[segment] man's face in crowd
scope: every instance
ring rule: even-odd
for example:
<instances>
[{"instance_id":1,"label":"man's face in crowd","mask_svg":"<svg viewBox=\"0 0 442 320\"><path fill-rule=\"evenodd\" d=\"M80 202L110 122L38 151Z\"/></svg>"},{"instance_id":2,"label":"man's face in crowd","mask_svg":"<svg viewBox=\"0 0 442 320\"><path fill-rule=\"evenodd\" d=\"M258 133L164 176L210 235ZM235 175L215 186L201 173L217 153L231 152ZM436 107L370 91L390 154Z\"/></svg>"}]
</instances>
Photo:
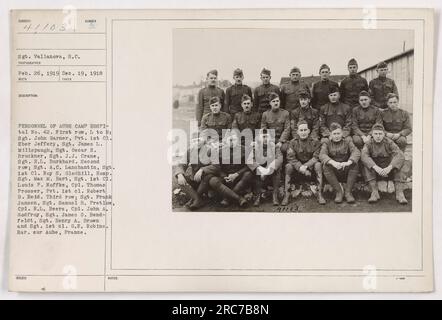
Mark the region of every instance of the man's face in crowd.
<instances>
[{"instance_id":1,"label":"man's face in crowd","mask_svg":"<svg viewBox=\"0 0 442 320\"><path fill-rule=\"evenodd\" d=\"M373 130L372 132L372 136L375 142L377 143L381 142L384 138L385 134L383 130Z\"/></svg>"},{"instance_id":2,"label":"man's face in crowd","mask_svg":"<svg viewBox=\"0 0 442 320\"><path fill-rule=\"evenodd\" d=\"M207 82L209 86L216 86L217 80L217 75L210 73L207 76Z\"/></svg>"},{"instance_id":3,"label":"man's face in crowd","mask_svg":"<svg viewBox=\"0 0 442 320\"><path fill-rule=\"evenodd\" d=\"M243 83L242 82L244 78L244 76L242 75L236 75L233 77L235 84L239 85Z\"/></svg>"},{"instance_id":4,"label":"man's face in crowd","mask_svg":"<svg viewBox=\"0 0 442 320\"><path fill-rule=\"evenodd\" d=\"M300 138L300 139L304 140L304 139L308 138L310 131L307 124L303 123L305 124L302 124L298 125L297 133Z\"/></svg>"},{"instance_id":5,"label":"man's face in crowd","mask_svg":"<svg viewBox=\"0 0 442 320\"><path fill-rule=\"evenodd\" d=\"M290 80L296 82L294 81L299 81L301 77L301 73L297 72L293 72L291 73L290 74Z\"/></svg>"},{"instance_id":6,"label":"man's face in crowd","mask_svg":"<svg viewBox=\"0 0 442 320\"><path fill-rule=\"evenodd\" d=\"M220 113L221 105L219 102L217 102L212 104L211 103L210 108L212 113L214 114L218 114Z\"/></svg>"},{"instance_id":7,"label":"man's face in crowd","mask_svg":"<svg viewBox=\"0 0 442 320\"><path fill-rule=\"evenodd\" d=\"M371 101L370 97L366 96L362 96L360 97L359 98L359 102L362 107L365 108L369 107L369 106L371 102Z\"/></svg>"},{"instance_id":8,"label":"man's face in crowd","mask_svg":"<svg viewBox=\"0 0 442 320\"><path fill-rule=\"evenodd\" d=\"M339 101L340 96L339 92L332 92L334 93L330 93L328 96L331 103L335 103Z\"/></svg>"},{"instance_id":9,"label":"man's face in crowd","mask_svg":"<svg viewBox=\"0 0 442 320\"><path fill-rule=\"evenodd\" d=\"M278 110L280 106L280 99L278 98L276 98L270 101L270 105L272 110Z\"/></svg>"},{"instance_id":10,"label":"man's face in crowd","mask_svg":"<svg viewBox=\"0 0 442 320\"><path fill-rule=\"evenodd\" d=\"M303 109L304 108L308 107L310 104L310 99L308 98L301 98L299 99L300 105Z\"/></svg>"},{"instance_id":11,"label":"man's face in crowd","mask_svg":"<svg viewBox=\"0 0 442 320\"><path fill-rule=\"evenodd\" d=\"M386 66L385 68L381 68L377 69L378 75L381 77L386 77L387 73L388 73L388 69Z\"/></svg>"},{"instance_id":12,"label":"man's face in crowd","mask_svg":"<svg viewBox=\"0 0 442 320\"><path fill-rule=\"evenodd\" d=\"M271 76L266 74L261 74L261 79L263 84L266 85L270 83Z\"/></svg>"},{"instance_id":13,"label":"man's face in crowd","mask_svg":"<svg viewBox=\"0 0 442 320\"><path fill-rule=\"evenodd\" d=\"M391 98L387 101L388 108L389 107L392 111L396 111L399 107L399 100L395 97Z\"/></svg>"},{"instance_id":14,"label":"man's face in crowd","mask_svg":"<svg viewBox=\"0 0 442 320\"><path fill-rule=\"evenodd\" d=\"M324 68L320 70L320 76L321 80L323 80L324 81L329 79L330 74L330 70L326 68Z\"/></svg>"},{"instance_id":15,"label":"man's face in crowd","mask_svg":"<svg viewBox=\"0 0 442 320\"><path fill-rule=\"evenodd\" d=\"M343 136L342 130L343 129L339 128L334 130L331 132L331 140L335 142L337 142L341 141Z\"/></svg>"},{"instance_id":16,"label":"man's face in crowd","mask_svg":"<svg viewBox=\"0 0 442 320\"><path fill-rule=\"evenodd\" d=\"M358 68L358 66L356 65L350 65L349 64L348 69L350 75L354 75L357 74Z\"/></svg>"},{"instance_id":17,"label":"man's face in crowd","mask_svg":"<svg viewBox=\"0 0 442 320\"><path fill-rule=\"evenodd\" d=\"M246 100L241 103L241 107L242 106L244 112L250 112L252 107L252 101L250 100Z\"/></svg>"}]
</instances>

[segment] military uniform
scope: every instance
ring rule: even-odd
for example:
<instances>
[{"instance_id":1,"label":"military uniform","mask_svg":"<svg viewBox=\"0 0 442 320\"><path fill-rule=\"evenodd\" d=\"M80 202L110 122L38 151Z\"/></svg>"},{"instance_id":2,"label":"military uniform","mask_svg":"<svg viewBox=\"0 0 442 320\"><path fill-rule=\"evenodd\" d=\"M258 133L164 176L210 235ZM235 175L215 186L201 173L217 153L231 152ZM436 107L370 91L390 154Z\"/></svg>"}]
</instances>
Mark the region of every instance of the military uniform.
<instances>
[{"instance_id":1,"label":"military uniform","mask_svg":"<svg viewBox=\"0 0 442 320\"><path fill-rule=\"evenodd\" d=\"M220 139L222 139L223 135L222 129L230 129L231 127L231 116L227 113L223 112L219 112L217 115L211 112L209 113L204 115L201 121L201 128L200 126L204 136L206 128L207 129L213 129L217 132Z\"/></svg>"},{"instance_id":2,"label":"military uniform","mask_svg":"<svg viewBox=\"0 0 442 320\"><path fill-rule=\"evenodd\" d=\"M330 126L334 121L342 126L344 138L350 135L352 120L352 115L351 110L349 106L343 103L339 102L333 104L329 102L321 107L319 114L319 119L320 133L323 138L328 138L330 134Z\"/></svg>"},{"instance_id":3,"label":"military uniform","mask_svg":"<svg viewBox=\"0 0 442 320\"><path fill-rule=\"evenodd\" d=\"M316 179L318 183L318 199L321 204L326 203L322 196L323 181L322 168L321 164L319 161L319 155L321 147L321 143L310 136L305 139L301 139L297 137L290 141L287 151L287 163L285 167L286 171L285 184L285 196L283 201L283 205L287 205L289 198L290 179L294 178L297 181L311 180ZM301 166L306 166L312 174L309 178L300 172Z\"/></svg>"},{"instance_id":4,"label":"military uniform","mask_svg":"<svg viewBox=\"0 0 442 320\"><path fill-rule=\"evenodd\" d=\"M407 137L412 131L410 119L408 112L402 109L397 109L396 111L392 111L389 107L388 109L382 110L380 114L380 121L383 125L387 134L390 133L395 134L399 133L400 137L394 141L400 148L403 152L405 150L407 143Z\"/></svg>"},{"instance_id":5,"label":"military uniform","mask_svg":"<svg viewBox=\"0 0 442 320\"><path fill-rule=\"evenodd\" d=\"M398 91L397 87L395 83L392 79L385 77L383 78L379 77L370 81L369 86L369 91L371 95L373 100L373 104L379 108L384 109L388 108L386 96L390 93L394 93L398 95Z\"/></svg>"},{"instance_id":6,"label":"military uniform","mask_svg":"<svg viewBox=\"0 0 442 320\"><path fill-rule=\"evenodd\" d=\"M260 129L261 123L261 115L257 112L246 112L242 111L235 114L234 117L232 124L232 129L236 129L240 131L245 130L243 129L248 129L252 130L253 136L254 138L255 134L255 130Z\"/></svg>"},{"instance_id":7,"label":"military uniform","mask_svg":"<svg viewBox=\"0 0 442 320\"><path fill-rule=\"evenodd\" d=\"M297 137L297 126L298 122L302 120L307 122L308 126L310 130L310 137L314 139L319 139L319 112L315 109L310 106L304 108L300 107L296 109L291 112L291 129L293 138Z\"/></svg>"},{"instance_id":8,"label":"military uniform","mask_svg":"<svg viewBox=\"0 0 442 320\"><path fill-rule=\"evenodd\" d=\"M299 101L299 92L310 92L308 85L302 81L295 81L297 82L290 81L290 83L281 85L281 107L290 112L299 107L300 106Z\"/></svg>"},{"instance_id":9,"label":"military uniform","mask_svg":"<svg viewBox=\"0 0 442 320\"><path fill-rule=\"evenodd\" d=\"M364 142L362 136L369 135L374 124L379 123L380 119L380 112L378 108L371 105L366 108L359 106L353 109L352 114L352 125L353 141L356 146L360 149L362 149Z\"/></svg>"},{"instance_id":10,"label":"military uniform","mask_svg":"<svg viewBox=\"0 0 442 320\"><path fill-rule=\"evenodd\" d=\"M312 99L311 101L312 107L318 110L324 105L328 103L330 101L329 100L328 96L331 88L334 87L339 87L338 83L335 82L331 80L329 80L323 81L321 80L313 84L312 91Z\"/></svg>"},{"instance_id":11,"label":"military uniform","mask_svg":"<svg viewBox=\"0 0 442 320\"><path fill-rule=\"evenodd\" d=\"M270 107L268 95L273 92L279 95L280 95L280 91L279 87L273 84L269 84L265 85L263 84L255 88L254 93L254 111L258 112L261 114L266 111L270 109Z\"/></svg>"},{"instance_id":12,"label":"military uniform","mask_svg":"<svg viewBox=\"0 0 442 320\"><path fill-rule=\"evenodd\" d=\"M210 107L210 99L213 97L219 97L220 99L221 106L225 105L224 104L225 95L224 91L220 88L215 86L211 87L212 86L207 86L207 87L200 89L199 93L198 94L198 102L196 108L196 121L197 119L199 126L200 124L203 116L206 114L211 112Z\"/></svg>"},{"instance_id":13,"label":"military uniform","mask_svg":"<svg viewBox=\"0 0 442 320\"><path fill-rule=\"evenodd\" d=\"M283 143L288 141L290 133L290 115L288 111L280 108L276 111L270 110L266 111L262 114L261 125L261 129L275 129L275 140L277 144L279 142Z\"/></svg>"},{"instance_id":14,"label":"military uniform","mask_svg":"<svg viewBox=\"0 0 442 320\"><path fill-rule=\"evenodd\" d=\"M342 141L336 142L329 140L322 144L319 158L323 165L323 173L329 183L336 192L335 202L339 203L342 202L342 190L339 181L346 182L345 192L345 196L348 202L355 202L351 192L359 171L358 167L358 163L361 154L359 150L350 139L342 139ZM352 164L346 167L342 170L338 170L328 163L332 160L339 162L345 162L351 160Z\"/></svg>"},{"instance_id":15,"label":"military uniform","mask_svg":"<svg viewBox=\"0 0 442 320\"><path fill-rule=\"evenodd\" d=\"M362 91L368 91L368 83L366 79L357 74L353 75L350 75L344 79L342 81L340 85L340 100L352 108L359 106L359 93Z\"/></svg>"},{"instance_id":16,"label":"military uniform","mask_svg":"<svg viewBox=\"0 0 442 320\"><path fill-rule=\"evenodd\" d=\"M241 100L242 96L245 94L251 97L252 97L252 89L248 86L243 84L239 85L235 84L226 89L224 111L231 114L233 116L232 117L237 113L242 111Z\"/></svg>"}]
</instances>

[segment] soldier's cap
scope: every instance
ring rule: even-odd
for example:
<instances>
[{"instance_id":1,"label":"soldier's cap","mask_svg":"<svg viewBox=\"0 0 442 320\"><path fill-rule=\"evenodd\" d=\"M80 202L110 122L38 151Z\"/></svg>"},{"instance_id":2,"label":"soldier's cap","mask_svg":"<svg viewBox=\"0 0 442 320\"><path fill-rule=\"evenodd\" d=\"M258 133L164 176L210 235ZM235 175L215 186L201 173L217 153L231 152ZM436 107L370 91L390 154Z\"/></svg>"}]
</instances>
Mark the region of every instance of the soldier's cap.
<instances>
[{"instance_id":1,"label":"soldier's cap","mask_svg":"<svg viewBox=\"0 0 442 320\"><path fill-rule=\"evenodd\" d=\"M329 89L329 94L336 93L334 92L339 92L339 87L335 85L331 85Z\"/></svg>"},{"instance_id":2,"label":"soldier's cap","mask_svg":"<svg viewBox=\"0 0 442 320\"><path fill-rule=\"evenodd\" d=\"M374 124L372 127L372 131L376 130L385 131L384 126L381 124Z\"/></svg>"},{"instance_id":3,"label":"soldier's cap","mask_svg":"<svg viewBox=\"0 0 442 320\"><path fill-rule=\"evenodd\" d=\"M376 68L378 69L383 68L387 68L388 66L386 62L383 61L379 63L378 64Z\"/></svg>"},{"instance_id":4,"label":"soldier's cap","mask_svg":"<svg viewBox=\"0 0 442 320\"><path fill-rule=\"evenodd\" d=\"M234 70L233 75L234 76L243 76L243 71L239 68L238 68Z\"/></svg>"},{"instance_id":5,"label":"soldier's cap","mask_svg":"<svg viewBox=\"0 0 442 320\"><path fill-rule=\"evenodd\" d=\"M310 98L310 93L308 91L304 90L300 90L298 94L299 98Z\"/></svg>"},{"instance_id":6,"label":"soldier's cap","mask_svg":"<svg viewBox=\"0 0 442 320\"><path fill-rule=\"evenodd\" d=\"M388 101L392 98L397 98L399 101L399 96L397 94L393 93L388 93L386 99Z\"/></svg>"},{"instance_id":7,"label":"soldier's cap","mask_svg":"<svg viewBox=\"0 0 442 320\"><path fill-rule=\"evenodd\" d=\"M319 73L320 72L324 69L328 69L330 72L330 67L326 64L322 64L319 69Z\"/></svg>"},{"instance_id":8,"label":"soldier's cap","mask_svg":"<svg viewBox=\"0 0 442 320\"><path fill-rule=\"evenodd\" d=\"M273 92L270 92L272 93L269 93L268 97L268 101L270 102L275 99L280 97L279 96L277 93Z\"/></svg>"},{"instance_id":9,"label":"soldier's cap","mask_svg":"<svg viewBox=\"0 0 442 320\"><path fill-rule=\"evenodd\" d=\"M300 69L299 68L295 66L296 67L294 67L290 70L290 74L292 73L296 73L295 72L301 73Z\"/></svg>"},{"instance_id":10,"label":"soldier's cap","mask_svg":"<svg viewBox=\"0 0 442 320\"><path fill-rule=\"evenodd\" d=\"M245 94L243 94L241 98L241 103L245 101L251 101L252 99L249 95Z\"/></svg>"},{"instance_id":11,"label":"soldier's cap","mask_svg":"<svg viewBox=\"0 0 442 320\"><path fill-rule=\"evenodd\" d=\"M218 76L218 71L216 69L212 69L214 70L211 70L207 72L207 77L209 74L213 74L217 76Z\"/></svg>"},{"instance_id":12,"label":"soldier's cap","mask_svg":"<svg viewBox=\"0 0 442 320\"><path fill-rule=\"evenodd\" d=\"M359 93L359 97L365 96L370 97L370 94L366 91L364 90Z\"/></svg>"},{"instance_id":13,"label":"soldier's cap","mask_svg":"<svg viewBox=\"0 0 442 320\"><path fill-rule=\"evenodd\" d=\"M269 76L271 75L271 71L265 68L263 68L261 72L261 74L265 74Z\"/></svg>"},{"instance_id":14,"label":"soldier's cap","mask_svg":"<svg viewBox=\"0 0 442 320\"><path fill-rule=\"evenodd\" d=\"M301 121L298 121L297 125L298 129L300 125L304 125L304 124L308 126L308 125L307 121L303 120L299 120Z\"/></svg>"},{"instance_id":15,"label":"soldier's cap","mask_svg":"<svg viewBox=\"0 0 442 320\"><path fill-rule=\"evenodd\" d=\"M220 98L217 96L213 96L215 97L211 97L209 101L209 105L215 104L216 103L220 103Z\"/></svg>"},{"instance_id":16,"label":"soldier's cap","mask_svg":"<svg viewBox=\"0 0 442 320\"><path fill-rule=\"evenodd\" d=\"M348 66L353 65L359 66L358 65L358 64L356 60L356 59L353 58L349 60L348 65Z\"/></svg>"},{"instance_id":17,"label":"soldier's cap","mask_svg":"<svg viewBox=\"0 0 442 320\"><path fill-rule=\"evenodd\" d=\"M334 122L330 124L330 130L331 132L338 129L342 129L342 127L339 123L335 122Z\"/></svg>"}]
</instances>

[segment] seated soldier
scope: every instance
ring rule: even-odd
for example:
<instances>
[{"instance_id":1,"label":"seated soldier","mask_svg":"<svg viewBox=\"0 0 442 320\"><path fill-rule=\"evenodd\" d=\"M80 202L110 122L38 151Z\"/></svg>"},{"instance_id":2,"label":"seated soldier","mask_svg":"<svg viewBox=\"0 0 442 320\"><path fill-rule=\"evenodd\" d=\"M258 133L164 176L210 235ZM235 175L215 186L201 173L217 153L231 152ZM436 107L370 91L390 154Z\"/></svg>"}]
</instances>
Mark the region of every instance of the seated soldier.
<instances>
[{"instance_id":1,"label":"seated soldier","mask_svg":"<svg viewBox=\"0 0 442 320\"><path fill-rule=\"evenodd\" d=\"M321 142L326 142L330 135L330 127L332 123L337 123L341 126L344 138L349 137L350 135L352 120L352 113L350 107L344 103L340 102L340 95L338 86L331 86L329 92L328 99L329 97L329 103L325 104L320 108L319 117L320 135L321 133L322 138Z\"/></svg>"},{"instance_id":2,"label":"seated soldier","mask_svg":"<svg viewBox=\"0 0 442 320\"><path fill-rule=\"evenodd\" d=\"M200 130L202 131L202 136L205 137L208 133L208 129L212 129L216 131L218 135L219 140L221 141L223 137L223 130L230 129L231 127L231 118L230 114L221 111L221 101L219 97L215 96L215 97L210 98L210 108L211 112L206 114L202 117Z\"/></svg>"},{"instance_id":3,"label":"seated soldier","mask_svg":"<svg viewBox=\"0 0 442 320\"><path fill-rule=\"evenodd\" d=\"M186 153L186 157L184 159L180 159L173 169L173 175L175 178L177 183L180 187L191 199L184 205L191 210L195 210L203 206L203 202L201 197L209 188L209 180L214 175L218 175L220 171L219 166L213 165L209 162L205 163L201 162L200 152L205 152L209 160L211 149L203 138L198 138L196 142L191 144Z\"/></svg>"},{"instance_id":4,"label":"seated soldier","mask_svg":"<svg viewBox=\"0 0 442 320\"><path fill-rule=\"evenodd\" d=\"M281 168L283 160L283 156L279 146L275 143L271 136L266 129L261 130L254 147L253 153L251 153L248 161L250 169L254 172L253 188L255 196L254 206L259 206L261 198L261 189L270 179L273 187L273 205L279 205L278 193L280 184L281 174ZM252 155L254 159L250 159Z\"/></svg>"},{"instance_id":5,"label":"seated soldier","mask_svg":"<svg viewBox=\"0 0 442 320\"><path fill-rule=\"evenodd\" d=\"M278 94L273 92L269 94L269 98L270 110L266 111L262 114L261 125L261 129L274 129L275 133L275 143L280 147L282 152L285 152L290 133L290 116L289 112L285 110L280 108L280 100Z\"/></svg>"},{"instance_id":6,"label":"seated soldier","mask_svg":"<svg viewBox=\"0 0 442 320\"><path fill-rule=\"evenodd\" d=\"M346 182L345 193L345 198L348 203L354 203L355 200L352 194L352 189L358 174L358 162L360 158L360 152L351 139L344 139L342 127L339 123L332 123L330 126L330 138L322 145L319 157L323 165L323 173L328 182L336 192L335 202L340 204L343 200L343 193L339 182Z\"/></svg>"},{"instance_id":7,"label":"seated soldier","mask_svg":"<svg viewBox=\"0 0 442 320\"><path fill-rule=\"evenodd\" d=\"M372 203L377 202L380 198L377 186L377 176L381 179L393 179L395 184L396 198L400 204L408 204L403 192L404 187L403 180L404 175L402 169L405 158L402 152L399 148L392 140L385 136L384 127L380 124L375 124L372 129L372 139L363 147L361 155L361 160L364 166L363 169L363 174L365 179L369 184L371 188L371 195L367 202Z\"/></svg>"},{"instance_id":8,"label":"seated soldier","mask_svg":"<svg viewBox=\"0 0 442 320\"><path fill-rule=\"evenodd\" d=\"M306 121L302 120L297 124L297 133L295 138L290 141L287 151L287 163L285 167L285 195L282 204L284 206L288 204L290 196L290 181L293 176L295 181L299 182L307 180L314 181L315 179L318 183L318 200L319 204L325 204L326 202L322 195L323 181L322 167L319 161L319 154L321 147L321 143L311 137L310 130Z\"/></svg>"},{"instance_id":9,"label":"seated soldier","mask_svg":"<svg viewBox=\"0 0 442 320\"><path fill-rule=\"evenodd\" d=\"M247 202L242 195L253 179L253 174L246 163L244 147L239 142L239 137L235 134L232 133L225 137L223 146L220 149L220 172L217 176L212 176L209 181L209 185L212 190L223 197L221 204L225 206L229 205L229 201L232 200L236 201L241 206L245 206Z\"/></svg>"},{"instance_id":10,"label":"seated soldier","mask_svg":"<svg viewBox=\"0 0 442 320\"><path fill-rule=\"evenodd\" d=\"M241 106L243 111L236 113L233 120L232 125L232 129L236 129L242 132L244 129L248 129L252 130L252 135L254 136L256 130L260 128L261 122L261 116L259 112L252 111L253 106L251 97L248 95L243 95L241 99Z\"/></svg>"},{"instance_id":11,"label":"seated soldier","mask_svg":"<svg viewBox=\"0 0 442 320\"><path fill-rule=\"evenodd\" d=\"M310 132L310 138L318 140L319 138L319 111L310 106L310 93L307 91L299 91L299 107L291 111L291 129L293 138L297 137L297 124L301 121L306 121L308 125Z\"/></svg>"},{"instance_id":12,"label":"seated soldier","mask_svg":"<svg viewBox=\"0 0 442 320\"><path fill-rule=\"evenodd\" d=\"M381 122L385 129L386 136L394 141L399 147L404 152L407 144L407 137L412 131L410 119L408 112L398 107L399 103L399 98L397 94L393 93L389 93L387 96L387 102L388 108L383 110L380 114Z\"/></svg>"},{"instance_id":13,"label":"seated soldier","mask_svg":"<svg viewBox=\"0 0 442 320\"><path fill-rule=\"evenodd\" d=\"M371 99L369 93L366 91L361 91L359 95L359 106L355 107L352 112L353 113L352 118L352 125L353 141L356 147L360 149L371 139L371 129L379 120L380 113L379 109L371 104Z\"/></svg>"}]
</instances>

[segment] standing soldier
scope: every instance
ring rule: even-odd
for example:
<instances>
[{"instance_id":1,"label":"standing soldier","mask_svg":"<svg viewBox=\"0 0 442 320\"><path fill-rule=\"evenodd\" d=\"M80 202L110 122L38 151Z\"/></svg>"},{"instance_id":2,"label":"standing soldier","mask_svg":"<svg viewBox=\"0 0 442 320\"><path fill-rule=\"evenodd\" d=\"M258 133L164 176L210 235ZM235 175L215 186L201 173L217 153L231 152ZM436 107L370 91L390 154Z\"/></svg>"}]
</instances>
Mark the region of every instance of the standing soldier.
<instances>
[{"instance_id":1,"label":"standing soldier","mask_svg":"<svg viewBox=\"0 0 442 320\"><path fill-rule=\"evenodd\" d=\"M352 120L352 115L351 110L349 106L345 104L340 102L340 95L338 85L330 87L328 98L329 98L329 102L325 104L320 108L319 117L320 133L322 137L322 142L325 142L330 135L331 131L330 127L332 123L338 123L341 127L343 133L344 139L350 135Z\"/></svg>"},{"instance_id":2,"label":"standing soldier","mask_svg":"<svg viewBox=\"0 0 442 320\"><path fill-rule=\"evenodd\" d=\"M270 103L271 109L266 111L262 114L261 125L261 129L273 129L275 132L275 141L279 148L280 147L282 152L284 153L286 149L286 143L288 142L290 133L290 115L288 111L280 108L280 100L278 94L274 93L270 93L268 98Z\"/></svg>"},{"instance_id":3,"label":"standing soldier","mask_svg":"<svg viewBox=\"0 0 442 320\"><path fill-rule=\"evenodd\" d=\"M210 186L215 192L223 197L221 203L223 206L227 206L231 200L237 201L240 206L245 206L247 202L242 195L253 179L253 174L246 163L245 148L239 144L239 140L236 134L231 134L224 139L224 143L220 150L220 174L216 176L214 175L210 178L209 183Z\"/></svg>"},{"instance_id":4,"label":"standing soldier","mask_svg":"<svg viewBox=\"0 0 442 320\"><path fill-rule=\"evenodd\" d=\"M235 113L232 125L232 129L236 129L242 132L244 129L248 129L252 130L252 135L254 138L255 130L260 129L261 121L261 116L258 112L252 111L252 98L248 95L243 95L241 99L242 112Z\"/></svg>"},{"instance_id":5,"label":"standing soldier","mask_svg":"<svg viewBox=\"0 0 442 320\"><path fill-rule=\"evenodd\" d=\"M310 132L310 138L317 140L319 140L319 111L311 107L310 102L310 95L309 91L299 91L299 103L300 107L295 109L291 113L291 129L293 138L297 137L298 127L297 126L300 121L305 121L308 125Z\"/></svg>"},{"instance_id":6,"label":"standing soldier","mask_svg":"<svg viewBox=\"0 0 442 320\"><path fill-rule=\"evenodd\" d=\"M297 67L293 67L290 72L289 77L290 75L290 83L281 85L281 107L290 112L294 110L299 107L299 94L301 91L305 91L309 92L310 90L307 84L300 80L301 78L301 70Z\"/></svg>"},{"instance_id":7,"label":"standing soldier","mask_svg":"<svg viewBox=\"0 0 442 320\"><path fill-rule=\"evenodd\" d=\"M395 93L390 93L387 97L387 102L388 108L384 110L380 114L381 122L384 127L386 132L386 136L394 141L399 147L404 152L407 145L407 137L412 131L410 119L408 112L398 107L399 102L399 98Z\"/></svg>"},{"instance_id":8,"label":"standing soldier","mask_svg":"<svg viewBox=\"0 0 442 320\"><path fill-rule=\"evenodd\" d=\"M266 129L263 129L259 135L253 151L250 155L254 155L253 161L248 162L250 169L255 173L253 190L255 195L254 207L260 206L261 196L261 190L264 185L270 181L272 182L273 192L273 205L277 206L280 205L278 195L281 177L281 168L283 161L283 156L279 146L271 139L271 135L268 134ZM261 156L264 158L260 161Z\"/></svg>"},{"instance_id":9,"label":"standing soldier","mask_svg":"<svg viewBox=\"0 0 442 320\"><path fill-rule=\"evenodd\" d=\"M404 187L403 180L404 175L402 169L405 158L402 152L396 144L390 139L385 136L384 127L380 124L375 124L372 129L372 139L362 148L361 160L364 165L363 170L363 174L365 179L369 184L371 188L371 195L367 202L374 203L380 199L376 180L378 176L383 179L393 178L395 184L396 198L400 204L408 204L403 192Z\"/></svg>"},{"instance_id":10,"label":"standing soldier","mask_svg":"<svg viewBox=\"0 0 442 320\"><path fill-rule=\"evenodd\" d=\"M262 83L261 85L255 88L254 93L254 106L255 110L261 114L266 111L270 108L268 95L271 93L275 93L280 95L280 89L275 85L270 83L271 77L271 71L265 68L261 71L261 75L260 75Z\"/></svg>"},{"instance_id":11,"label":"standing soldier","mask_svg":"<svg viewBox=\"0 0 442 320\"><path fill-rule=\"evenodd\" d=\"M227 113L221 111L221 103L220 98L215 96L211 98L209 103L210 107L210 113L204 115L201 120L201 126L200 128L202 132L202 137L207 137L208 132L207 129L212 129L216 131L218 135L219 140L222 140L223 134L223 130L231 128L231 116Z\"/></svg>"},{"instance_id":12,"label":"standing soldier","mask_svg":"<svg viewBox=\"0 0 442 320\"><path fill-rule=\"evenodd\" d=\"M388 66L386 62L382 62L378 64L376 69L378 73L378 78L372 79L369 84L369 91L373 99L373 104L379 108L383 109L387 108L387 94L392 93L398 95L398 90L396 85L393 79L387 78Z\"/></svg>"},{"instance_id":13,"label":"standing soldier","mask_svg":"<svg viewBox=\"0 0 442 320\"><path fill-rule=\"evenodd\" d=\"M330 69L328 65L324 64L320 67L319 73L321 80L313 84L312 91L312 98L311 102L314 109L320 110L321 106L329 102L328 95L331 87L339 87L338 83L335 82L329 79L330 77Z\"/></svg>"},{"instance_id":14,"label":"standing soldier","mask_svg":"<svg viewBox=\"0 0 442 320\"><path fill-rule=\"evenodd\" d=\"M362 77L357 73L358 69L358 65L356 60L352 58L348 63L349 76L342 80L340 87L341 101L348 105L352 108L359 107L359 95L361 91L368 91L368 83L366 79Z\"/></svg>"},{"instance_id":15,"label":"standing soldier","mask_svg":"<svg viewBox=\"0 0 442 320\"><path fill-rule=\"evenodd\" d=\"M244 75L242 69L235 69L233 73L233 77L234 83L233 85L226 89L225 102L225 112L230 113L233 119L235 114L242 111L241 102L241 97L245 94L251 97L253 92L249 86L243 84Z\"/></svg>"},{"instance_id":16,"label":"standing soldier","mask_svg":"<svg viewBox=\"0 0 442 320\"><path fill-rule=\"evenodd\" d=\"M380 113L379 109L371 104L371 99L367 91L361 91L359 95L359 106L354 108L352 112L352 125L353 141L356 147L360 149L371 139L371 129L375 123L379 122L380 117Z\"/></svg>"},{"instance_id":17,"label":"standing soldier","mask_svg":"<svg viewBox=\"0 0 442 320\"><path fill-rule=\"evenodd\" d=\"M318 204L325 204L326 202L322 195L323 185L322 165L319 161L319 153L321 148L321 144L317 139L313 139L310 134L310 130L307 121L301 120L297 125L297 134L295 138L290 141L287 151L287 163L285 167L285 194L282 203L283 207L288 204L290 196L290 180L294 177L295 181L316 180L318 183Z\"/></svg>"},{"instance_id":18,"label":"standing soldier","mask_svg":"<svg viewBox=\"0 0 442 320\"><path fill-rule=\"evenodd\" d=\"M210 112L210 99L213 97L218 97L222 106L224 105L225 94L223 90L217 86L217 80L218 74L217 70L212 70L207 73L206 83L206 87L201 89L198 94L198 100L196 108L196 119L198 122L198 126L202 125L201 124L202 117L206 114Z\"/></svg>"},{"instance_id":19,"label":"standing soldier","mask_svg":"<svg viewBox=\"0 0 442 320\"><path fill-rule=\"evenodd\" d=\"M345 191L345 198L348 203L354 203L355 200L352 194L352 189L358 174L358 162L360 158L360 151L353 143L351 139L344 139L342 127L339 123L332 123L330 126L330 139L323 143L321 149L319 157L323 165L323 172L328 182L336 192L335 202L340 204L343 200L343 193L339 182L346 182Z\"/></svg>"}]
</instances>

